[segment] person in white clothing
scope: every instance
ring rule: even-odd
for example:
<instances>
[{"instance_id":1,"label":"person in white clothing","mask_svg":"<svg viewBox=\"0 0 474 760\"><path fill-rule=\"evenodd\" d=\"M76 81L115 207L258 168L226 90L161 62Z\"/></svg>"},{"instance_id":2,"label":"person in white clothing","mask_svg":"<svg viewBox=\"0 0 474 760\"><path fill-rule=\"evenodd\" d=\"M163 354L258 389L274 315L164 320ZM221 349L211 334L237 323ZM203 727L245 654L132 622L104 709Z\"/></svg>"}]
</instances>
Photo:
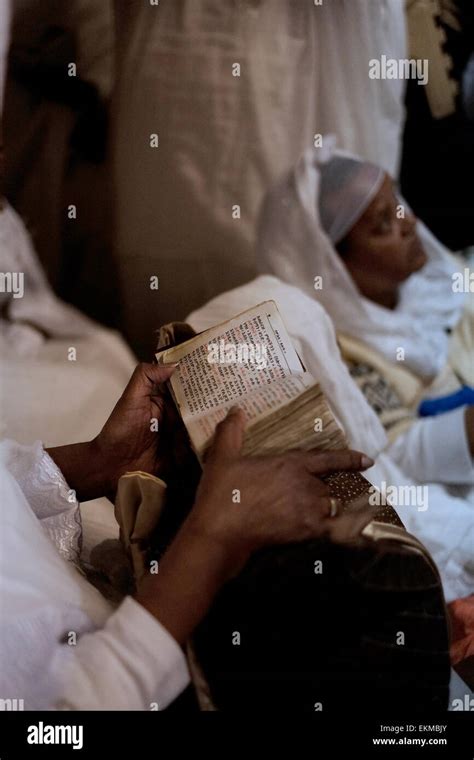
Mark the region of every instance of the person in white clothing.
<instances>
[{"instance_id":1,"label":"person in white clothing","mask_svg":"<svg viewBox=\"0 0 474 760\"><path fill-rule=\"evenodd\" d=\"M357 451L297 453L284 457L245 459L239 455L244 429L243 413L234 409L219 427L205 466L194 506L160 562L159 574L146 573L133 597L127 596L116 610L81 573L77 565L81 536L79 501L114 494L119 476L128 471L145 471L162 477L179 464L174 460L176 419L162 386L174 369L145 363L137 367L130 382L102 431L94 440L45 450L40 442L28 447L5 439L0 445L0 703L22 699L25 709L145 710L166 708L190 682L182 647L207 611L220 587L243 567L252 552L264 546L302 540L346 528L358 535L371 516L365 511L349 519L345 516L330 517L335 505L319 476L332 469L365 469L373 461ZM238 510L223 508L235 487L241 487L242 499ZM150 432L151 418L158 419L160 432Z\"/></svg>"}]
</instances>

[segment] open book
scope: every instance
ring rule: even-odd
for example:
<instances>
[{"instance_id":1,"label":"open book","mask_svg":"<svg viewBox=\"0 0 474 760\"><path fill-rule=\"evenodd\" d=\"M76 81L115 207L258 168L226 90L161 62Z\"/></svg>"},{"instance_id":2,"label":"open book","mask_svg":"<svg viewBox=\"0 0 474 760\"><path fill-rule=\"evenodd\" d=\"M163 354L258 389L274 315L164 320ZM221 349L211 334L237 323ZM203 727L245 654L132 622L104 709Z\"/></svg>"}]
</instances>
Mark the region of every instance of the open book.
<instances>
[{"instance_id":1,"label":"open book","mask_svg":"<svg viewBox=\"0 0 474 760\"><path fill-rule=\"evenodd\" d=\"M247 420L246 431L242 454L247 455L280 454L291 449L339 449L348 447L343 431L337 422L316 379L305 370L296 352L274 301L266 301L215 327L211 328L179 345L159 352L156 356L158 362L180 362L169 383L172 395L189 435L193 448L201 463L206 450L212 441L216 426L236 404L244 410ZM333 494L347 504L373 489L362 475L353 472L332 474L326 478Z\"/></svg>"}]
</instances>

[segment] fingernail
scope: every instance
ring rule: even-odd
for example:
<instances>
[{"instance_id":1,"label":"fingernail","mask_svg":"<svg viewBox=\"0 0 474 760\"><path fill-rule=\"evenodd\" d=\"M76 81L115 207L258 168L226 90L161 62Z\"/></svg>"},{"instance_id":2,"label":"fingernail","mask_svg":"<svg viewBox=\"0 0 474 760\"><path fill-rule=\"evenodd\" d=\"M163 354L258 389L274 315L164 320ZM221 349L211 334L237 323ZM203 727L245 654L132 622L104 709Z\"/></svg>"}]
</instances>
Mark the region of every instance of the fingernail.
<instances>
[{"instance_id":1,"label":"fingernail","mask_svg":"<svg viewBox=\"0 0 474 760\"><path fill-rule=\"evenodd\" d=\"M230 415L234 415L239 413L242 411L240 407L236 405L235 405L231 407L228 412L228 416Z\"/></svg>"},{"instance_id":2,"label":"fingernail","mask_svg":"<svg viewBox=\"0 0 474 760\"><path fill-rule=\"evenodd\" d=\"M179 366L180 362L179 361L177 362L162 362L160 366L164 367L165 368L175 368Z\"/></svg>"},{"instance_id":3,"label":"fingernail","mask_svg":"<svg viewBox=\"0 0 474 760\"><path fill-rule=\"evenodd\" d=\"M363 468L368 468L374 465L374 460L364 454L361 458L361 464Z\"/></svg>"},{"instance_id":4,"label":"fingernail","mask_svg":"<svg viewBox=\"0 0 474 760\"><path fill-rule=\"evenodd\" d=\"M339 499L332 497L330 499L330 510L329 517L334 518L342 511L342 501Z\"/></svg>"}]
</instances>

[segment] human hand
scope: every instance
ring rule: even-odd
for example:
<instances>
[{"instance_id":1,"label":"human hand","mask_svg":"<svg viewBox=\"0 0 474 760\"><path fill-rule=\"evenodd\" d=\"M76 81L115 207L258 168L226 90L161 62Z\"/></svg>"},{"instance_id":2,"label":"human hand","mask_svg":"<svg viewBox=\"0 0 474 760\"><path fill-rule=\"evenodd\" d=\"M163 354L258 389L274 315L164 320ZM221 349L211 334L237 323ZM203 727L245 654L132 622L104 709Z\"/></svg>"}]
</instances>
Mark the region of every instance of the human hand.
<instances>
[{"instance_id":1,"label":"human hand","mask_svg":"<svg viewBox=\"0 0 474 760\"><path fill-rule=\"evenodd\" d=\"M465 423L466 435L469 448L471 456L474 457L474 405L466 406L465 415Z\"/></svg>"},{"instance_id":2,"label":"human hand","mask_svg":"<svg viewBox=\"0 0 474 760\"><path fill-rule=\"evenodd\" d=\"M361 509L342 516L330 516L342 506L330 496L329 487L319 478L332 472L344 470L360 471L373 465L373 461L360 452L349 450L327 451L291 451L279 456L250 458L240 456L243 441L245 421L242 411L236 409L217 428L213 444L209 451L193 509L188 518L188 527L219 545L227 547L229 559L235 562L235 568L240 569L252 552L264 546L302 541L324 535L337 540L358 535L371 518L371 510Z\"/></svg>"},{"instance_id":3,"label":"human hand","mask_svg":"<svg viewBox=\"0 0 474 760\"><path fill-rule=\"evenodd\" d=\"M245 422L243 413L237 410L229 415L217 428L213 444L208 454L194 506L162 559L158 575L146 573L140 580L135 598L163 625L180 644L184 643L206 613L219 590L228 579L240 571L253 551L268 545L301 541L326 534L335 541L357 536L371 518L371 511L364 509L348 515L330 517L335 501L331 499L328 487L318 478L333 471L366 469L373 461L356 451L334 451L290 452L277 457L245 458L241 456Z\"/></svg>"},{"instance_id":4,"label":"human hand","mask_svg":"<svg viewBox=\"0 0 474 760\"><path fill-rule=\"evenodd\" d=\"M165 478L173 466L174 451L178 444L182 446L185 436L184 429L174 404L164 385L173 373L175 366L141 363L136 368L128 384L103 428L93 443L100 461L105 462L112 491L123 473L139 470Z\"/></svg>"}]
</instances>

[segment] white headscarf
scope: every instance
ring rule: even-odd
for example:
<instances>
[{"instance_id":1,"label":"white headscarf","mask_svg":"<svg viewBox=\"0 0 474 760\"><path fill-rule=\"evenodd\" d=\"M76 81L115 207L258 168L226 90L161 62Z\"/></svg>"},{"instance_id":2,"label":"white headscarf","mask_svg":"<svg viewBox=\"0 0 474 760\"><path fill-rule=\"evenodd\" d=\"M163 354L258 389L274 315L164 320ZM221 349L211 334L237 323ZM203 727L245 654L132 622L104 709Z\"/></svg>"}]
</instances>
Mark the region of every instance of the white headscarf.
<instances>
[{"instance_id":1,"label":"white headscarf","mask_svg":"<svg viewBox=\"0 0 474 760\"><path fill-rule=\"evenodd\" d=\"M378 351L390 361L396 361L398 348L404 348L406 366L425 380L433 378L447 362L449 330L459 321L464 300L464 295L452 291L452 276L459 268L449 252L430 232L422 222L418 221L417 230L428 257L428 263L400 287L398 305L393 311L378 305L362 296L334 247L362 215L378 190L384 175L379 169L335 148L335 138L329 136L323 139L324 148L307 150L292 171L267 195L260 218L258 240L259 269L263 272L269 272L296 286L322 303L339 331L356 338ZM362 191L359 182L348 184L349 192L345 194L342 183L338 203L319 203L323 176L333 192L337 187L337 179L351 180L351 162L341 163L342 171L328 172L327 165L335 157L345 157L355 160L365 173ZM322 279L322 289L315 289L315 279L319 275ZM323 230L321 214L329 234Z\"/></svg>"},{"instance_id":2,"label":"white headscarf","mask_svg":"<svg viewBox=\"0 0 474 760\"><path fill-rule=\"evenodd\" d=\"M334 155L331 160L319 164L320 180L319 199L319 212L321 224L333 245L337 245L346 236L361 217L377 194L383 183L385 175L385 171L371 163L361 161L341 155Z\"/></svg>"}]
</instances>

